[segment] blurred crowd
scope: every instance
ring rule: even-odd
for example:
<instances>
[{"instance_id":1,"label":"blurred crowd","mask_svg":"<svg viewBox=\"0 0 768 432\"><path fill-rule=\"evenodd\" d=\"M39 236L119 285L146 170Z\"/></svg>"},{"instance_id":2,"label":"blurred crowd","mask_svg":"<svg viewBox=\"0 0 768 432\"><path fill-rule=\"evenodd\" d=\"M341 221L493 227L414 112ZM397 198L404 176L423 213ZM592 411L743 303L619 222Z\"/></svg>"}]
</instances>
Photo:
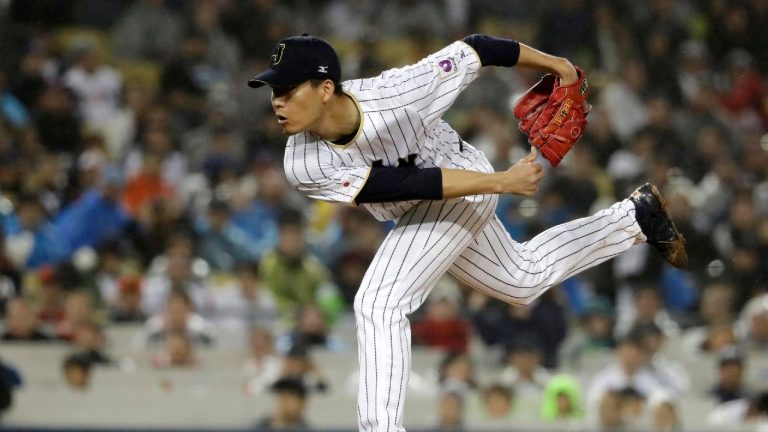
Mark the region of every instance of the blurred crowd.
<instances>
[{"instance_id":1,"label":"blurred crowd","mask_svg":"<svg viewBox=\"0 0 768 432\"><path fill-rule=\"evenodd\" d=\"M64 376L74 388L87 388L90 369L115 364L105 347L104 328L132 323L140 328L155 368L194 367L197 349L217 349L217 335L231 330L249 336L242 349L252 351L248 385L252 392L274 391L278 400L275 412L263 414L262 427L313 424L301 412L308 393L328 391L329 384L308 358L313 349L356 351L334 336L335 329L348 322L355 291L388 229L361 210L306 200L287 187L282 170L283 136L269 105L269 92L251 92L244 83L264 67L278 39L305 31L329 39L341 54L344 79L376 75L385 69L413 62L461 37L476 32L511 38L568 59L588 71L593 106L585 136L557 170L550 170L536 200L503 196L497 212L512 236L522 242L552 225L586 215L626 195L645 180L661 185L672 215L686 239L691 262L685 271L668 267L646 246L637 247L604 265L564 282L527 309L512 308L452 281L411 318L414 344L446 352L436 385L440 388L436 427L461 430L467 413L504 424L520 419L587 424L607 430L642 427L668 432L686 427L677 402L684 397L709 398L719 403L709 420L728 424L768 416L768 388L751 388L744 378L745 364L768 351L768 25L768 0L532 1L519 0L71 0L0 0L0 311L5 318L1 346L18 341L71 344L75 353L63 360ZM467 141L484 151L497 170L505 170L528 151L511 115L513 100L540 77L535 71L487 67L445 117ZM682 356L717 358L716 387L694 395L688 373L663 345L673 339ZM479 344L499 354L495 379L485 382L474 379L472 346ZM582 380L560 372L598 351L616 356L613 364ZM3 373L3 393L24 381L9 365Z\"/></svg>"}]
</instances>

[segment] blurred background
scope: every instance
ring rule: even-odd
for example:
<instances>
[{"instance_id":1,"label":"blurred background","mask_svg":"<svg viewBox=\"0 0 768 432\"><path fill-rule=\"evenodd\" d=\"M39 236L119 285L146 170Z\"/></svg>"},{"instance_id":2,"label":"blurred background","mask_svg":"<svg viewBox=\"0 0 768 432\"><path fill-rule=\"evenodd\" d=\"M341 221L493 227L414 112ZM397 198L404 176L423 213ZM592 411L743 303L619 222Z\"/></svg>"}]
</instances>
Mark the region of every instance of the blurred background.
<instances>
[{"instance_id":1,"label":"blurred background","mask_svg":"<svg viewBox=\"0 0 768 432\"><path fill-rule=\"evenodd\" d=\"M550 171L535 201L505 195L497 211L513 238L523 242L547 227L602 209L647 180L663 187L673 217L689 242L690 266L685 270L672 269L644 245L554 288L528 309L514 308L485 297L446 276L411 321L415 351L405 416L408 430L765 430L768 417L768 97L768 0L565 0L557 2L514 0L70 0L0 0L0 310L3 324L0 345L0 425L11 430L151 430L356 430L357 353L350 302L387 229L361 210L306 200L287 187L281 167L284 138L271 110L268 91L248 90L246 80L264 67L278 39L307 31L332 41L342 58L344 79L378 75L382 70L411 63L469 33L512 38L568 59L588 71L593 108L586 134L558 169ZM511 68L487 68L444 118L503 171L528 151L511 115L511 104L540 74Z\"/></svg>"}]
</instances>

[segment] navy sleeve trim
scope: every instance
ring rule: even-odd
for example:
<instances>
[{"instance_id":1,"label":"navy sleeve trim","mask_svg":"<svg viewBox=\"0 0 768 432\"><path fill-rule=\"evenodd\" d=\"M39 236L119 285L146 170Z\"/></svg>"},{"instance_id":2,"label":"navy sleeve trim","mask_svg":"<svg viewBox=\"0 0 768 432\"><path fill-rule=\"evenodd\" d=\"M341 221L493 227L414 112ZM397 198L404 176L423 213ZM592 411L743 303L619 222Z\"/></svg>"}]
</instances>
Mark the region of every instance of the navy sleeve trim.
<instances>
[{"instance_id":1,"label":"navy sleeve trim","mask_svg":"<svg viewBox=\"0 0 768 432\"><path fill-rule=\"evenodd\" d=\"M442 173L440 168L392 167L372 167L370 174L365 184L355 199L356 204L419 200L441 200L443 195L442 186Z\"/></svg>"},{"instance_id":2,"label":"navy sleeve trim","mask_svg":"<svg viewBox=\"0 0 768 432\"><path fill-rule=\"evenodd\" d=\"M463 41L472 47L477 52L483 66L499 66L510 67L516 65L519 58L520 50L520 46L519 42L513 40L498 38L486 35L474 34L464 38Z\"/></svg>"}]
</instances>

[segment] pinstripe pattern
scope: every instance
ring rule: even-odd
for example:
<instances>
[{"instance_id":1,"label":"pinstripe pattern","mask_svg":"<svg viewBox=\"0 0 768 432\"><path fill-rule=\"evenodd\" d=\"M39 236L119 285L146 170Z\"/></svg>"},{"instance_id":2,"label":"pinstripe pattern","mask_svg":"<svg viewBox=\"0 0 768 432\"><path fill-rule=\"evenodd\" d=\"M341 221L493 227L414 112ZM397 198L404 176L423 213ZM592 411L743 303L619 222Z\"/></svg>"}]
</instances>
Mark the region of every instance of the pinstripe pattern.
<instances>
[{"instance_id":1,"label":"pinstripe pattern","mask_svg":"<svg viewBox=\"0 0 768 432\"><path fill-rule=\"evenodd\" d=\"M411 357L411 335L408 316L421 306L438 279L447 271L477 289L509 303L527 305L552 286L581 270L594 266L618 254L644 239L634 216L634 206L628 201L621 202L592 216L551 228L526 243L515 243L494 215L497 201L496 195L481 195L441 201L417 201L364 204L365 208L379 220L396 220L397 224L383 242L365 276L354 302L360 364L357 416L360 430L367 432L404 432L402 423ZM365 183L372 165L395 166L402 160L423 168L440 167L492 172L492 167L483 154L465 142L441 117L461 92L476 76L480 65L476 53L464 42L457 42L413 65L387 71L377 77L343 82L344 90L357 102L361 115L361 126L353 142L340 146L321 140L307 132L289 137L284 160L286 177L294 187L315 199L351 204Z\"/></svg>"},{"instance_id":2,"label":"pinstripe pattern","mask_svg":"<svg viewBox=\"0 0 768 432\"><path fill-rule=\"evenodd\" d=\"M630 247L644 238L634 216L635 210L632 203L625 200L589 217L572 221L552 228L535 237L525 245L515 242L504 229L497 217L493 219L456 261L449 271L454 275L471 286L491 296L512 304L528 305L548 289L575 273L597 265ZM541 249L546 244L547 248Z\"/></svg>"},{"instance_id":3,"label":"pinstripe pattern","mask_svg":"<svg viewBox=\"0 0 768 432\"><path fill-rule=\"evenodd\" d=\"M370 166L378 160L384 166L397 166L399 159L408 160L409 155L416 155L415 164L419 167L467 168L484 159L483 155L467 143L463 143L459 135L440 118L463 90L476 78L480 63L474 51L463 42L456 42L413 65L387 71L374 78L347 81L343 83L344 90L356 100L362 115L362 129L353 142L345 146L340 146L321 140L309 133L300 133L289 138L284 159L285 173L288 180L294 187L315 199L351 204L365 183ZM418 201L399 202L363 204L378 220L398 220ZM450 72L445 72L438 63L450 60Z\"/></svg>"},{"instance_id":4,"label":"pinstripe pattern","mask_svg":"<svg viewBox=\"0 0 768 432\"><path fill-rule=\"evenodd\" d=\"M407 316L419 307L440 276L445 273L462 251L493 217L497 200L495 195L456 199L439 203L423 202L413 207L405 214L383 242L357 293L354 304L359 342L358 348L361 361L360 388L358 399L360 431L402 431L402 416L410 362L410 328Z\"/></svg>"}]
</instances>

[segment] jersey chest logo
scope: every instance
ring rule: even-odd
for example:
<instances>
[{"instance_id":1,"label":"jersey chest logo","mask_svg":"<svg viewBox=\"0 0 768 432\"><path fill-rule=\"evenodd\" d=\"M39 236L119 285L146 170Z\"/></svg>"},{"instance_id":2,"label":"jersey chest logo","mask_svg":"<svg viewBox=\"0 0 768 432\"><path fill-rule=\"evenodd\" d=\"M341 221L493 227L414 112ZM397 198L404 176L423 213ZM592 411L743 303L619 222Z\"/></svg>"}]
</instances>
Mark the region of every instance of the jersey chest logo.
<instances>
[{"instance_id":1,"label":"jersey chest logo","mask_svg":"<svg viewBox=\"0 0 768 432\"><path fill-rule=\"evenodd\" d=\"M417 154L410 154L405 158L398 158L398 163L397 167L416 167L416 162ZM383 160L379 159L372 162L372 167L384 167Z\"/></svg>"}]
</instances>

